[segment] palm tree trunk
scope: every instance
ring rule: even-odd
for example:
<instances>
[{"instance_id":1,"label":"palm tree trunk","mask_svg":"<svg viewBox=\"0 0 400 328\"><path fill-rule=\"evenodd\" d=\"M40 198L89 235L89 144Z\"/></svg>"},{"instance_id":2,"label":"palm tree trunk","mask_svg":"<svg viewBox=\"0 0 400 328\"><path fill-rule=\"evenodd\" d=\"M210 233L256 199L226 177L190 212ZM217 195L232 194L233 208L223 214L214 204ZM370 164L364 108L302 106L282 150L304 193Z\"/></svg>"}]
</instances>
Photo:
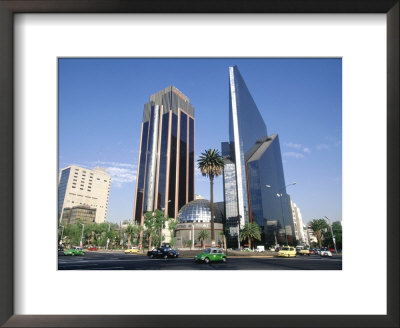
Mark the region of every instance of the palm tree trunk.
<instances>
[{"instance_id":1,"label":"palm tree trunk","mask_svg":"<svg viewBox=\"0 0 400 328\"><path fill-rule=\"evenodd\" d=\"M248 237L248 240L249 246L248 246L250 250L251 248L251 237Z\"/></svg>"},{"instance_id":2,"label":"palm tree trunk","mask_svg":"<svg viewBox=\"0 0 400 328\"><path fill-rule=\"evenodd\" d=\"M139 248L141 252L143 248L143 231L144 230L140 231L139 238Z\"/></svg>"},{"instance_id":3,"label":"palm tree trunk","mask_svg":"<svg viewBox=\"0 0 400 328\"><path fill-rule=\"evenodd\" d=\"M211 221L211 246L214 247L215 245L215 241L214 222L214 213L213 194L213 176L210 176L210 203Z\"/></svg>"},{"instance_id":4,"label":"palm tree trunk","mask_svg":"<svg viewBox=\"0 0 400 328\"><path fill-rule=\"evenodd\" d=\"M322 247L321 232L319 231L317 231L316 236L317 234L317 238L319 245L320 250Z\"/></svg>"}]
</instances>

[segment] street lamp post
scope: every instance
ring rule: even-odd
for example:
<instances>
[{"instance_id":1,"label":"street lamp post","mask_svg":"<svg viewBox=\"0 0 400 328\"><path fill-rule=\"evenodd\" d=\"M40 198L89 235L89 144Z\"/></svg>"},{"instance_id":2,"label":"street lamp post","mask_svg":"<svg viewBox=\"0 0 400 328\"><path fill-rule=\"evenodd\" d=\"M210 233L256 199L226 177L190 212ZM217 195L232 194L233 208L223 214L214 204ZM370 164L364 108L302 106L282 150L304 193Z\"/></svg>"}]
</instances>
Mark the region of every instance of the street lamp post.
<instances>
[{"instance_id":1,"label":"street lamp post","mask_svg":"<svg viewBox=\"0 0 400 328\"><path fill-rule=\"evenodd\" d=\"M238 248L240 251L240 221L241 217L239 214L238 219L238 226L237 230L238 236Z\"/></svg>"},{"instance_id":2,"label":"street lamp post","mask_svg":"<svg viewBox=\"0 0 400 328\"><path fill-rule=\"evenodd\" d=\"M336 255L337 254L337 250L335 237L333 233L332 225L329 219L329 217L328 219L325 215L325 217L328 221L328 222L330 229L334 245L335 251Z\"/></svg>"},{"instance_id":3,"label":"street lamp post","mask_svg":"<svg viewBox=\"0 0 400 328\"><path fill-rule=\"evenodd\" d=\"M192 223L192 238L191 251L192 249L193 251L195 238L194 233L194 223Z\"/></svg>"},{"instance_id":4,"label":"street lamp post","mask_svg":"<svg viewBox=\"0 0 400 328\"><path fill-rule=\"evenodd\" d=\"M293 182L287 185L283 188L279 189L276 195L280 200L281 209L283 222L284 227L285 237L286 245L288 245L288 240L286 226L284 214L283 209L282 199L283 193L282 195L281 191L292 185L295 185L296 183L297 182ZM268 188L272 188L270 187L272 186L267 184L266 187Z\"/></svg>"}]
</instances>

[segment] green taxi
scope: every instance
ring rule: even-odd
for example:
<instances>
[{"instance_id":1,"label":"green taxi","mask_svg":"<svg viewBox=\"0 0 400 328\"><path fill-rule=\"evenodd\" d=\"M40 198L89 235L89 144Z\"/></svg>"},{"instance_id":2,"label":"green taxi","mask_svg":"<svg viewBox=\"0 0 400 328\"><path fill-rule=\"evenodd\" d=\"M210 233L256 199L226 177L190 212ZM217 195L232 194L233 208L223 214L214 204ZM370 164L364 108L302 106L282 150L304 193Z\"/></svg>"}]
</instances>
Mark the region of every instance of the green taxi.
<instances>
[{"instance_id":1,"label":"green taxi","mask_svg":"<svg viewBox=\"0 0 400 328\"><path fill-rule=\"evenodd\" d=\"M78 255L84 255L84 249L83 251L82 247L75 246L70 249L64 251L64 255L69 255L73 256Z\"/></svg>"},{"instance_id":2,"label":"green taxi","mask_svg":"<svg viewBox=\"0 0 400 328\"><path fill-rule=\"evenodd\" d=\"M197 255L194 259L196 263L203 262L205 263L214 262L220 261L225 262L227 261L227 257L223 250L218 248L208 248L204 250L203 251L203 252Z\"/></svg>"},{"instance_id":3,"label":"green taxi","mask_svg":"<svg viewBox=\"0 0 400 328\"><path fill-rule=\"evenodd\" d=\"M291 246L283 246L281 250L279 250L278 255L280 257L296 257L296 248L295 248Z\"/></svg>"}]
</instances>

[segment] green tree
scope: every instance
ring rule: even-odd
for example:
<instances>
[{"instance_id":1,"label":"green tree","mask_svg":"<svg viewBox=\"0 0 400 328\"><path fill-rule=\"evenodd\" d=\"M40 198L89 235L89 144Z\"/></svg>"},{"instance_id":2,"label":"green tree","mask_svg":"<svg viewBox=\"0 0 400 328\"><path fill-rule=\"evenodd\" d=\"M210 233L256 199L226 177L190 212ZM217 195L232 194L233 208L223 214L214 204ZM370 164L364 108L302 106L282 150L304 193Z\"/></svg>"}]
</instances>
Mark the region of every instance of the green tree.
<instances>
[{"instance_id":1,"label":"green tree","mask_svg":"<svg viewBox=\"0 0 400 328\"><path fill-rule=\"evenodd\" d=\"M82 231L82 226L79 221L76 223L70 224L66 224L64 230L64 235L66 238L66 246L70 246L68 247L79 245L80 243Z\"/></svg>"},{"instance_id":2,"label":"green tree","mask_svg":"<svg viewBox=\"0 0 400 328\"><path fill-rule=\"evenodd\" d=\"M175 238L175 234L176 226L178 222L176 219L172 218L170 218L168 222L168 228L170 232L171 239L170 244L172 248L174 246Z\"/></svg>"},{"instance_id":3,"label":"green tree","mask_svg":"<svg viewBox=\"0 0 400 328\"><path fill-rule=\"evenodd\" d=\"M324 219L313 219L315 220L311 221L310 226L314 233L318 241L319 247L320 249L322 246L323 230L328 228L329 230L329 227L327 223Z\"/></svg>"},{"instance_id":4,"label":"green tree","mask_svg":"<svg viewBox=\"0 0 400 328\"><path fill-rule=\"evenodd\" d=\"M243 229L240 233L239 238L240 236L240 241L247 239L248 241L249 247L250 249L252 244L251 241L255 239L260 240L261 240L261 229L256 222L251 222L253 223L246 223Z\"/></svg>"},{"instance_id":5,"label":"green tree","mask_svg":"<svg viewBox=\"0 0 400 328\"><path fill-rule=\"evenodd\" d=\"M208 176L210 181L210 199L211 221L211 245L215 246L214 216L213 190L214 177L221 175L224 167L223 159L218 150L213 149L209 149L201 154L197 162L200 170L203 176Z\"/></svg>"},{"instance_id":6,"label":"green tree","mask_svg":"<svg viewBox=\"0 0 400 328\"><path fill-rule=\"evenodd\" d=\"M332 226L332 230L335 237L337 250L338 249L342 249L342 227L340 222L333 222ZM334 248L334 243L332 238L332 234L330 228L328 227L323 233L323 243L322 241L323 246L325 246L330 248Z\"/></svg>"},{"instance_id":7,"label":"green tree","mask_svg":"<svg viewBox=\"0 0 400 328\"><path fill-rule=\"evenodd\" d=\"M206 248L205 247L205 241L208 237L209 239L209 234L207 230L204 229L200 231L198 235L198 238L201 242L202 249Z\"/></svg>"},{"instance_id":8,"label":"green tree","mask_svg":"<svg viewBox=\"0 0 400 328\"><path fill-rule=\"evenodd\" d=\"M157 209L153 212L146 212L145 214L144 225L146 229L149 242L149 251L152 244L152 238L156 239L157 244L160 246L162 242L161 233L162 229L165 224L167 220L165 217L163 212Z\"/></svg>"}]
</instances>

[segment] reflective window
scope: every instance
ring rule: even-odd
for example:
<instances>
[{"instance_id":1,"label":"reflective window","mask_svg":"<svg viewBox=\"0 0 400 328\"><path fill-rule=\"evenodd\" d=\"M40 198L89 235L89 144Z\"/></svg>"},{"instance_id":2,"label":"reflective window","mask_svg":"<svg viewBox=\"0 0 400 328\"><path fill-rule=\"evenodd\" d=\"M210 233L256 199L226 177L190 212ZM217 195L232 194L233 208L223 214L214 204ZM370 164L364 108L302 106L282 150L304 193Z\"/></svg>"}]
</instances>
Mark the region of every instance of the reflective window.
<instances>
[{"instance_id":1,"label":"reflective window","mask_svg":"<svg viewBox=\"0 0 400 328\"><path fill-rule=\"evenodd\" d=\"M194 171L195 173L194 167L195 163L194 162L194 121L193 119L189 117L189 171L188 192L188 200L189 202L193 200L194 198Z\"/></svg>"},{"instance_id":2,"label":"reflective window","mask_svg":"<svg viewBox=\"0 0 400 328\"><path fill-rule=\"evenodd\" d=\"M169 116L169 112L163 115L162 123L161 140L160 159L159 176L159 180L157 200L158 208L160 209L165 207L166 178L167 159L168 141L168 136Z\"/></svg>"},{"instance_id":3,"label":"reflective window","mask_svg":"<svg viewBox=\"0 0 400 328\"><path fill-rule=\"evenodd\" d=\"M70 168L67 168L61 172L60 183L59 181L58 192L58 218L60 218L61 213L63 204L64 202L65 194L69 178L70 172Z\"/></svg>"},{"instance_id":4,"label":"reflective window","mask_svg":"<svg viewBox=\"0 0 400 328\"><path fill-rule=\"evenodd\" d=\"M136 208L135 219L140 222L142 214L143 208L143 195L144 191L145 169L147 148L148 132L148 128L149 122L143 123L142 140L141 148L140 152L138 181L136 201Z\"/></svg>"},{"instance_id":5,"label":"reflective window","mask_svg":"<svg viewBox=\"0 0 400 328\"><path fill-rule=\"evenodd\" d=\"M284 176L278 135L273 135L270 140L262 143L252 157L248 161L248 171L250 194L251 215L253 222L257 222L260 226L264 226L264 230L267 244L275 244L275 237L278 243L286 243L286 236L289 243L293 242L295 238L292 215L289 199L286 193ZM272 186L268 189L266 185Z\"/></svg>"},{"instance_id":6,"label":"reflective window","mask_svg":"<svg viewBox=\"0 0 400 328\"><path fill-rule=\"evenodd\" d=\"M186 204L186 198L187 176L186 177L187 169L187 116L184 112L180 112L181 117L180 122L180 147L179 170L179 191L178 189L179 198L178 209L179 209Z\"/></svg>"},{"instance_id":7,"label":"reflective window","mask_svg":"<svg viewBox=\"0 0 400 328\"><path fill-rule=\"evenodd\" d=\"M171 217L175 217L175 201L176 171L176 167L177 145L177 116L172 112L171 127L171 139L170 152L169 185L169 194L168 198L172 201L168 203L168 215Z\"/></svg>"}]
</instances>

